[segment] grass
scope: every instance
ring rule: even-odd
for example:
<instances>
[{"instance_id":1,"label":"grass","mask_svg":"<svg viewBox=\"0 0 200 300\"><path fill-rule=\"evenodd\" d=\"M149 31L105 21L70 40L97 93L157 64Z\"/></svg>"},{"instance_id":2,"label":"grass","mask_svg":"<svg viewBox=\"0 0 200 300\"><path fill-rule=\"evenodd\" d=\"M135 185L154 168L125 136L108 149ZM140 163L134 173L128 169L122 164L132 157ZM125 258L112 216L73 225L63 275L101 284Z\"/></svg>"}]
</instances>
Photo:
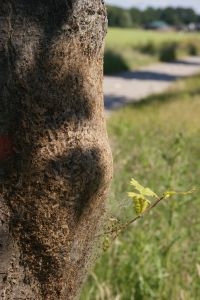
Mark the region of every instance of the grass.
<instances>
[{"instance_id":1,"label":"grass","mask_svg":"<svg viewBox=\"0 0 200 300\"><path fill-rule=\"evenodd\" d=\"M182 42L186 40L187 39L191 40L191 41L196 39L196 38L200 39L199 33L174 32L163 32L151 31L135 29L110 28L109 28L108 31L106 39L106 44L108 48L114 48L118 47L122 49L125 47L137 47L138 45L142 45L148 42L153 41L157 46L170 40L176 42Z\"/></svg>"},{"instance_id":2,"label":"grass","mask_svg":"<svg viewBox=\"0 0 200 300\"><path fill-rule=\"evenodd\" d=\"M114 156L114 178L109 199L109 207L115 217L126 220L135 215L130 201L127 196L127 192L131 189L129 182L132 177L160 194L169 189L179 190L188 190L195 186L199 186L200 167L200 76L196 76L190 79L179 81L167 93L149 97L141 103L128 106L114 113L108 121L108 128ZM166 300L170 299L181 300L195 300L200 299L200 224L199 220L200 204L200 190L194 194L169 200L159 206L143 219L136 223L116 240L108 251L100 257L82 292L81 300Z\"/></svg>"},{"instance_id":3,"label":"grass","mask_svg":"<svg viewBox=\"0 0 200 300\"><path fill-rule=\"evenodd\" d=\"M170 32L160 32L150 31L131 29L109 28L106 40L105 63L105 74L108 74L129 69L135 69L142 66L158 61L161 56L163 50L163 46L167 44L177 44L177 56L181 57L185 55L193 54L197 55L200 49L200 37L199 33ZM120 63L118 65L118 60L116 59L116 55L120 59ZM109 53L109 58L107 57L107 53ZM112 60L111 54L113 54L113 58ZM122 67L126 65L126 68Z\"/></svg>"}]
</instances>

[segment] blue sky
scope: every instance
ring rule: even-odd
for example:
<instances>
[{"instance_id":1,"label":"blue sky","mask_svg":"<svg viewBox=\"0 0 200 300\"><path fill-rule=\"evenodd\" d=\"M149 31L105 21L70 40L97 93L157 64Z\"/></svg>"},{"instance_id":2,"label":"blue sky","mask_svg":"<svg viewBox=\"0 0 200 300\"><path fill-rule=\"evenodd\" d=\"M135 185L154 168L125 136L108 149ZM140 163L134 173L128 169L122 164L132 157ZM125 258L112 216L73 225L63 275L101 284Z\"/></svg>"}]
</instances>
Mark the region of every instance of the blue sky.
<instances>
[{"instance_id":1,"label":"blue sky","mask_svg":"<svg viewBox=\"0 0 200 300\"><path fill-rule=\"evenodd\" d=\"M191 7L193 8L200 13L200 0L105 0L107 4L112 4L124 7L138 7L142 9L148 6L161 7L172 6Z\"/></svg>"}]
</instances>

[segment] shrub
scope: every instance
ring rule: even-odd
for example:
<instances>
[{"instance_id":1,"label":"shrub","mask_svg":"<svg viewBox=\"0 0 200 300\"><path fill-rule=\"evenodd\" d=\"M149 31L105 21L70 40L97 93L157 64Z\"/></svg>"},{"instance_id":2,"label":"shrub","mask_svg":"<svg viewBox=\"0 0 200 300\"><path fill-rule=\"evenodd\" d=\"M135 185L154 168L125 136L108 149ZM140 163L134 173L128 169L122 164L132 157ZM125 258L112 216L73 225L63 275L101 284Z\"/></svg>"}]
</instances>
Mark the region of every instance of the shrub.
<instances>
[{"instance_id":1,"label":"shrub","mask_svg":"<svg viewBox=\"0 0 200 300\"><path fill-rule=\"evenodd\" d=\"M198 50L196 45L191 43L188 45L188 54L193 56L197 56L198 54Z\"/></svg>"},{"instance_id":2,"label":"shrub","mask_svg":"<svg viewBox=\"0 0 200 300\"><path fill-rule=\"evenodd\" d=\"M173 42L168 42L170 43L166 43L161 46L159 53L159 60L163 62L168 62L175 61L177 58L177 43Z\"/></svg>"},{"instance_id":3,"label":"shrub","mask_svg":"<svg viewBox=\"0 0 200 300\"><path fill-rule=\"evenodd\" d=\"M118 53L114 52L111 50L106 50L104 56L104 74L110 74L119 72L123 70L124 71L129 70L129 66L128 65L122 56Z\"/></svg>"},{"instance_id":4,"label":"shrub","mask_svg":"<svg viewBox=\"0 0 200 300\"><path fill-rule=\"evenodd\" d=\"M147 43L142 45L138 47L138 50L143 53L152 55L156 54L157 49L156 48L155 44L151 41L147 42Z\"/></svg>"}]
</instances>

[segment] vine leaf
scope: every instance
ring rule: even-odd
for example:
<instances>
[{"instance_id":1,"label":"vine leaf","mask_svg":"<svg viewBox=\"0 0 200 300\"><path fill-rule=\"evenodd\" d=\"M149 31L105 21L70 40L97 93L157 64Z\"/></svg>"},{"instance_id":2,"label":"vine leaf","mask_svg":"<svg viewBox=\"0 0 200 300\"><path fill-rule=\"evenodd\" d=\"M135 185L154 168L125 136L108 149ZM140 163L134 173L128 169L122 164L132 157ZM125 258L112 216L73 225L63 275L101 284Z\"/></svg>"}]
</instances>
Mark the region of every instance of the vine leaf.
<instances>
[{"instance_id":1,"label":"vine leaf","mask_svg":"<svg viewBox=\"0 0 200 300\"><path fill-rule=\"evenodd\" d=\"M135 211L137 215L140 215L144 213L146 209L150 206L151 202L148 199L140 197L141 198L134 199Z\"/></svg>"},{"instance_id":2,"label":"vine leaf","mask_svg":"<svg viewBox=\"0 0 200 300\"><path fill-rule=\"evenodd\" d=\"M149 188L144 187L140 184L134 179L132 178L130 183L134 188L137 192L130 192L129 191L128 196L132 198L134 205L135 211L137 215L142 215L150 205L151 203L148 197L153 197L159 199L159 198L155 192L154 192Z\"/></svg>"},{"instance_id":3,"label":"vine leaf","mask_svg":"<svg viewBox=\"0 0 200 300\"><path fill-rule=\"evenodd\" d=\"M158 195L149 188L144 187L140 184L136 180L132 178L130 184L143 196L154 197L159 198Z\"/></svg>"},{"instance_id":4,"label":"vine leaf","mask_svg":"<svg viewBox=\"0 0 200 300\"><path fill-rule=\"evenodd\" d=\"M103 241L102 247L104 252L105 252L110 248L111 242L109 238L107 237L105 237Z\"/></svg>"},{"instance_id":5,"label":"vine leaf","mask_svg":"<svg viewBox=\"0 0 200 300\"><path fill-rule=\"evenodd\" d=\"M105 237L103 241L102 247L105 252L111 245L111 241L110 237L111 237L113 241L120 233L124 231L132 224L136 222L139 218L143 217L145 213L147 213L156 207L160 202L164 200L172 197L175 195L186 195L191 194L199 188L194 188L190 190L185 192L167 191L162 194L162 196L158 197L156 193L154 192L149 188L144 187L140 184L134 179L132 177L130 184L133 186L135 191L129 192L128 191L128 195L132 200L133 202L136 215L134 218L125 223L121 223L119 219L114 218L110 218L110 222L111 222L110 226L108 227L108 231L105 232ZM152 203L150 202L149 197L153 197L157 199Z\"/></svg>"}]
</instances>

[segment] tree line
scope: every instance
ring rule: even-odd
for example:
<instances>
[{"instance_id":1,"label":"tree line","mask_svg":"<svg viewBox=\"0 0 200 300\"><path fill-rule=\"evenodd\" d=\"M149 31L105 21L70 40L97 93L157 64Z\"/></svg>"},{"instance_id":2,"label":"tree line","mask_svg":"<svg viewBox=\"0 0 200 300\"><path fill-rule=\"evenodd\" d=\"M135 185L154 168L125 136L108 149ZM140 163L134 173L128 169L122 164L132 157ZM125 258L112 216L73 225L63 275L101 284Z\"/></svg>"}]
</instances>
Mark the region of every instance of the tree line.
<instances>
[{"instance_id":1,"label":"tree line","mask_svg":"<svg viewBox=\"0 0 200 300\"><path fill-rule=\"evenodd\" d=\"M200 16L193 9L189 8L185 8L179 7L175 8L171 7L167 7L163 9L159 8L155 8L149 7L144 10L141 10L137 8L124 9L120 7L112 6L107 6L109 26L114 27L140 27L146 24L156 20L160 20L164 21L170 25L175 26L183 25L187 25L191 23L195 23L200 22Z\"/></svg>"}]
</instances>

